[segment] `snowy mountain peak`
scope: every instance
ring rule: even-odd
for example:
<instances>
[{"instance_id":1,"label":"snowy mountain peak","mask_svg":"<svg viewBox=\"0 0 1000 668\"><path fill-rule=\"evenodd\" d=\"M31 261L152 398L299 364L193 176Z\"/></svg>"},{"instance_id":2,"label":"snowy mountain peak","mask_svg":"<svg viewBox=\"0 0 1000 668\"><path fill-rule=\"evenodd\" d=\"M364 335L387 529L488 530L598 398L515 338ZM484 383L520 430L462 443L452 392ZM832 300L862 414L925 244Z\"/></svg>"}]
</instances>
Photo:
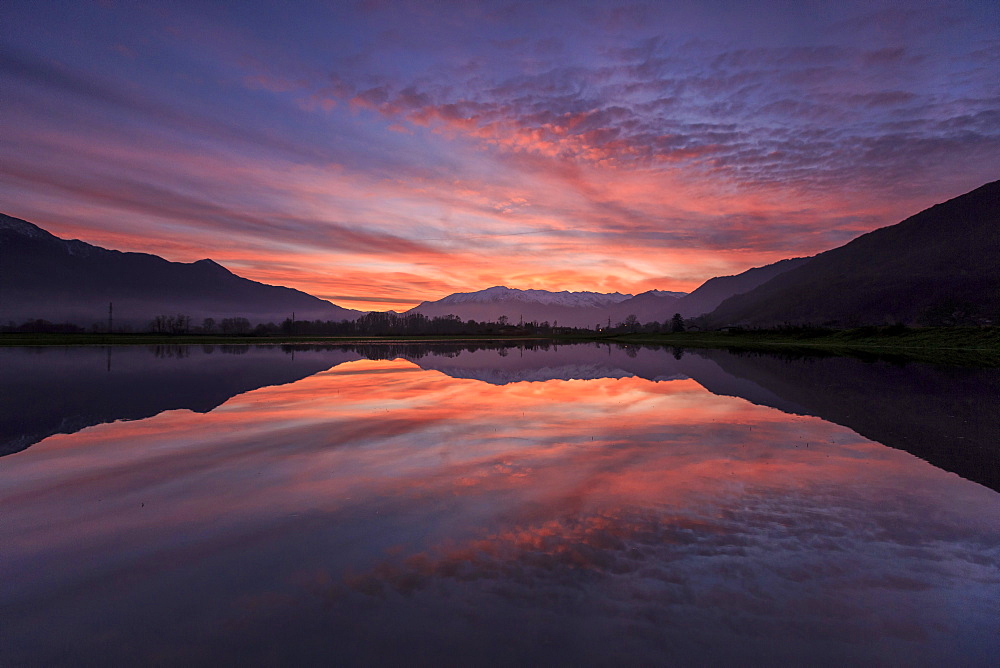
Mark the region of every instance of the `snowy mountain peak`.
<instances>
[{"instance_id":1,"label":"snowy mountain peak","mask_svg":"<svg viewBox=\"0 0 1000 668\"><path fill-rule=\"evenodd\" d=\"M45 230L29 222L0 213L0 232L8 232L23 238L43 241L53 247L58 247L63 249L65 253L72 256L89 257L96 253L105 253L112 252L79 240L69 240L57 237Z\"/></svg>"},{"instance_id":2,"label":"snowy mountain peak","mask_svg":"<svg viewBox=\"0 0 1000 668\"><path fill-rule=\"evenodd\" d=\"M531 289L527 290L515 289L502 286L495 286L487 289L475 292L451 294L435 303L442 304L485 303L512 302L526 302L573 307L598 307L619 303L634 296L620 293L574 292L567 291L555 292Z\"/></svg>"},{"instance_id":3,"label":"snowy mountain peak","mask_svg":"<svg viewBox=\"0 0 1000 668\"><path fill-rule=\"evenodd\" d=\"M22 236L32 238L43 238L52 237L49 233L33 224L26 221L2 214L0 214L0 230L11 231Z\"/></svg>"}]
</instances>

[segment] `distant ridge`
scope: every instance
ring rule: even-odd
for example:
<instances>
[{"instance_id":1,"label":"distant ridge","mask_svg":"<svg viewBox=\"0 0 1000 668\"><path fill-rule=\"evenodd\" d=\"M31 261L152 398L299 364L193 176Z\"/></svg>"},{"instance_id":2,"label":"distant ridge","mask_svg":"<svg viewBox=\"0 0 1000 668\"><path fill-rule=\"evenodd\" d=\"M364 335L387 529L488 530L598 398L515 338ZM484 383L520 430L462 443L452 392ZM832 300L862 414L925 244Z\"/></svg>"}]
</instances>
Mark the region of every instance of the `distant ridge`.
<instances>
[{"instance_id":1,"label":"distant ridge","mask_svg":"<svg viewBox=\"0 0 1000 668\"><path fill-rule=\"evenodd\" d=\"M424 302L407 312L433 317L454 315L463 320L496 321L505 316L512 325L521 322L547 322L564 326L593 328L607 325L608 319L614 325L634 314L639 322L666 321L676 312L676 305L685 292L650 291L636 295L618 293L576 292L554 292L543 290L523 290L501 286L496 286L476 292L456 293L435 301Z\"/></svg>"},{"instance_id":2,"label":"distant ridge","mask_svg":"<svg viewBox=\"0 0 1000 668\"><path fill-rule=\"evenodd\" d=\"M728 298L703 319L707 326L745 325L749 326L812 325L843 327L900 323L920 325L995 324L1000 322L1000 180L920 212L897 224L871 231L840 247L825 252L743 294Z\"/></svg>"},{"instance_id":3,"label":"distant ridge","mask_svg":"<svg viewBox=\"0 0 1000 668\"><path fill-rule=\"evenodd\" d=\"M187 263L171 262L152 254L124 252L106 249L77 240L62 239L27 221L0 213L0 323L20 323L29 319L44 319L53 322L69 322L86 327L107 325L109 302L114 304L115 327L145 328L155 316L185 314L197 325L205 318L221 319L243 317L254 323L283 321L294 313L297 319L352 320L360 316L362 312L345 309L295 289L264 284L240 277L210 259Z\"/></svg>"}]
</instances>

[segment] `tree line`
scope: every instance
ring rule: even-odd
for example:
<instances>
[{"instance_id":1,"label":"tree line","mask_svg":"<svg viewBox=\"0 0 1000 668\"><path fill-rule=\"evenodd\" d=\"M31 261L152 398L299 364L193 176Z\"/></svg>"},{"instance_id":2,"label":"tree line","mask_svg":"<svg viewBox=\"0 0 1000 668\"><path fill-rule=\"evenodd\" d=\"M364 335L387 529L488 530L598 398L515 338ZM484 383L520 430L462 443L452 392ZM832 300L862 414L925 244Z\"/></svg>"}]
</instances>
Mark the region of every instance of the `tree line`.
<instances>
[{"instance_id":1,"label":"tree line","mask_svg":"<svg viewBox=\"0 0 1000 668\"><path fill-rule=\"evenodd\" d=\"M206 318L196 325L188 315L182 313L157 315L149 323L144 332L169 335L212 335L266 337L285 336L410 336L433 335L486 335L523 336L565 334L592 334L659 333L684 331L685 323L679 313L663 323L657 321L641 323L634 314L617 323L595 323L594 328L559 326L558 322L536 321L511 324L505 315L494 321L463 320L455 315L430 317L420 314L399 314L388 312L372 312L353 320L296 320L290 317L279 323L272 322L253 324L246 317ZM18 325L12 323L0 328L2 332L39 333L82 333L89 330L72 323L55 323L42 319L32 319ZM107 328L96 324L88 331L98 333L106 332ZM117 328L116 332L134 332L130 329Z\"/></svg>"}]
</instances>

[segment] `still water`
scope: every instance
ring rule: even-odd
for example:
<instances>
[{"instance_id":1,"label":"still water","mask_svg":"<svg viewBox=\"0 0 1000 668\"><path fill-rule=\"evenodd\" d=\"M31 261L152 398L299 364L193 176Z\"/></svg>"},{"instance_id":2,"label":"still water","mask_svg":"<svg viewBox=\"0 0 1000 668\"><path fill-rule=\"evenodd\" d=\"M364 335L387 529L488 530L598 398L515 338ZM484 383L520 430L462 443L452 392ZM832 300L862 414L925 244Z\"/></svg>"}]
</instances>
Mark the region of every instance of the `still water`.
<instances>
[{"instance_id":1,"label":"still water","mask_svg":"<svg viewBox=\"0 0 1000 668\"><path fill-rule=\"evenodd\" d=\"M0 348L0 664L573 664L719 664L743 661L819 664L996 665L1000 638L1000 371L840 358L792 358L600 345L518 347L385 345L361 347Z\"/></svg>"}]
</instances>

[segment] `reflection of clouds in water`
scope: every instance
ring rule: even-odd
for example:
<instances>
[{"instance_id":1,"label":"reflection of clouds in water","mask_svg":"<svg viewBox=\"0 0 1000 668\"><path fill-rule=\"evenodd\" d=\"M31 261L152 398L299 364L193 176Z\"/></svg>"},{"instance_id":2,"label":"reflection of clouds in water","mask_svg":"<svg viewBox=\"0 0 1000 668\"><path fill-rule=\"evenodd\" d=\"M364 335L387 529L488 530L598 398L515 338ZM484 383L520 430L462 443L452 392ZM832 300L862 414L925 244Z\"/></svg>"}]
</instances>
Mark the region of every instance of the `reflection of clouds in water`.
<instances>
[{"instance_id":1,"label":"reflection of clouds in water","mask_svg":"<svg viewBox=\"0 0 1000 668\"><path fill-rule=\"evenodd\" d=\"M637 637L658 644L724 635L758 639L785 637L804 642L855 645L918 641L954 634L968 618L987 619L1000 617L1000 529L983 532L980 527L961 526L929 500L914 496L886 502L876 511L869 502L832 485L803 494L774 494L783 490L756 488L718 508L704 508L687 516L668 509L622 507L586 516L570 516L508 527L484 537L414 553L391 555L367 571L347 574L341 582L324 587L324 596L364 609L404 597L423 607L462 607L472 601L483 610L512 607L555 626L567 614L606 630L623 625ZM992 643L983 635L981 650Z\"/></svg>"}]
</instances>

